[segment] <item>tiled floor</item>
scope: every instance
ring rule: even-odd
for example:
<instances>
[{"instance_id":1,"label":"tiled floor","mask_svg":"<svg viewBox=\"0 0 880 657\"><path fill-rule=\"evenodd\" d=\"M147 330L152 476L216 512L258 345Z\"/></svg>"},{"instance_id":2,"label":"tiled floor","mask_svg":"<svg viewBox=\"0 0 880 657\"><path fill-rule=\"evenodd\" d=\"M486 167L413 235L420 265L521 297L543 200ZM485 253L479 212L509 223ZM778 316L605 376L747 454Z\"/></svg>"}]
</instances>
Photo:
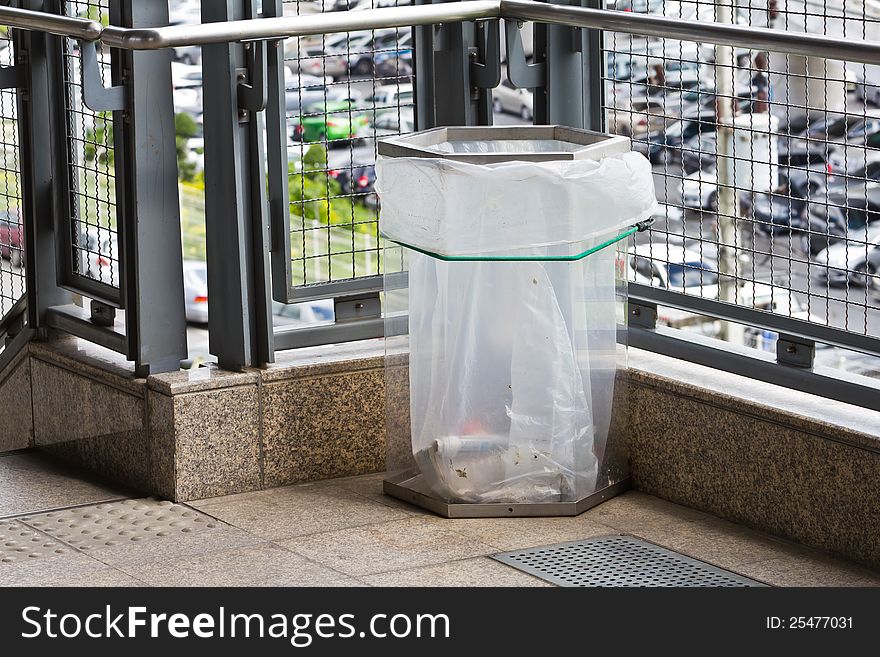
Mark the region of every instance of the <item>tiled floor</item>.
<instances>
[{"instance_id":1,"label":"tiled floor","mask_svg":"<svg viewBox=\"0 0 880 657\"><path fill-rule=\"evenodd\" d=\"M616 533L629 533L772 585L880 585L880 573L636 492L624 494L576 518L443 520L382 495L380 474L230 496L181 505L149 499L101 503L45 513L45 497L39 497L13 519L0 520L0 585L194 585L362 586L415 585L462 586L547 586L544 582L488 558L492 553ZM8 480L3 473L7 457L0 457L0 482ZM16 500L26 499L26 489L18 487ZM94 495L111 495L99 486ZM4 504L5 487L0 490L0 504ZM31 458L27 454L15 467Z\"/></svg>"}]
</instances>

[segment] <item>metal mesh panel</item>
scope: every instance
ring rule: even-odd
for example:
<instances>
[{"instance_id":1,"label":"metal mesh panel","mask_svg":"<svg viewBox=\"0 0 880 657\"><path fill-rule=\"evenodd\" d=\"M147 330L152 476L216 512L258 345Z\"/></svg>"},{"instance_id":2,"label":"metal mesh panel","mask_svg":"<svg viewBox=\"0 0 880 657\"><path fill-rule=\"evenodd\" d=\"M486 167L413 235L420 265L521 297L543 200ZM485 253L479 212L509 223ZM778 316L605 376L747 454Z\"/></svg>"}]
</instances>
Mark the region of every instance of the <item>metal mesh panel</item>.
<instances>
[{"instance_id":1,"label":"metal mesh panel","mask_svg":"<svg viewBox=\"0 0 880 657\"><path fill-rule=\"evenodd\" d=\"M628 536L606 536L574 542L558 544L494 555L494 558L508 565L560 586L591 587L736 587L763 586L761 583L636 538Z\"/></svg>"},{"instance_id":2,"label":"metal mesh panel","mask_svg":"<svg viewBox=\"0 0 880 657\"><path fill-rule=\"evenodd\" d=\"M880 108L880 67L665 39L648 38L608 32L603 38L606 57L606 118L609 131L632 136L634 148L650 156L662 209L653 228L638 237L629 269L631 281L724 301L869 336L880 332ZM620 0L607 8L625 11L659 13L689 21L714 21L871 40L880 39L880 12L867 3L760 0L732 4L670 0ZM757 347L771 348L776 335L728 327L720 329L723 337Z\"/></svg>"},{"instance_id":3,"label":"metal mesh panel","mask_svg":"<svg viewBox=\"0 0 880 657\"><path fill-rule=\"evenodd\" d=\"M115 287L119 287L120 255L118 240L115 182L115 157L112 112L94 112L83 103L79 44L75 40L65 39L64 52L65 74L65 94L68 130L68 166L71 187L70 216L73 273ZM64 14L108 22L109 0L67 0L64 4ZM98 59L102 80L108 87L111 80L111 56L109 48L99 46Z\"/></svg>"},{"instance_id":4,"label":"metal mesh panel","mask_svg":"<svg viewBox=\"0 0 880 657\"><path fill-rule=\"evenodd\" d=\"M287 39L285 46L285 64L290 173L292 285L305 285L379 274L382 270L378 231L378 202L373 187L375 180L376 138L412 132L414 124L412 38L411 29L386 29ZM284 15L302 15L324 11L358 11L369 8L410 4L404 0L324 0L323 4L296 0L284 3Z\"/></svg>"},{"instance_id":5,"label":"metal mesh panel","mask_svg":"<svg viewBox=\"0 0 880 657\"><path fill-rule=\"evenodd\" d=\"M4 319L7 314L24 295L26 290L25 272L23 268L24 231L22 223L22 198L20 174L20 159L16 96L16 89L0 89L0 123L2 127L2 153L0 157L0 169L2 176L0 183L0 320ZM0 36L0 66L12 66L15 62L13 46L8 31L4 29Z\"/></svg>"}]
</instances>

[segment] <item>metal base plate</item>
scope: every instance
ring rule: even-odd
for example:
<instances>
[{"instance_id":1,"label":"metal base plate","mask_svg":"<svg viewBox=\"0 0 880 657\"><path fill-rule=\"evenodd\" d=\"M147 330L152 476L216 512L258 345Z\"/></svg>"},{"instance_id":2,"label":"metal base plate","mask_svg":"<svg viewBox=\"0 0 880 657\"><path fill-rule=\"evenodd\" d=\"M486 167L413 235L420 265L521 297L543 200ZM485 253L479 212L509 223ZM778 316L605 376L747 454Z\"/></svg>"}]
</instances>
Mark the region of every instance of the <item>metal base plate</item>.
<instances>
[{"instance_id":1,"label":"metal base plate","mask_svg":"<svg viewBox=\"0 0 880 657\"><path fill-rule=\"evenodd\" d=\"M765 585L756 581L631 536L614 535L540 547L494 555L495 559L519 570L560 586L573 587L752 587Z\"/></svg>"},{"instance_id":2,"label":"metal base plate","mask_svg":"<svg viewBox=\"0 0 880 657\"><path fill-rule=\"evenodd\" d=\"M504 504L498 503L483 504L473 503L451 503L436 496L428 487L419 473L408 472L390 477L383 482L383 490L385 494L415 505L447 518L533 517L576 516L593 507L629 489L630 485L629 477L623 480L576 501L568 502L527 504L523 503Z\"/></svg>"}]
</instances>

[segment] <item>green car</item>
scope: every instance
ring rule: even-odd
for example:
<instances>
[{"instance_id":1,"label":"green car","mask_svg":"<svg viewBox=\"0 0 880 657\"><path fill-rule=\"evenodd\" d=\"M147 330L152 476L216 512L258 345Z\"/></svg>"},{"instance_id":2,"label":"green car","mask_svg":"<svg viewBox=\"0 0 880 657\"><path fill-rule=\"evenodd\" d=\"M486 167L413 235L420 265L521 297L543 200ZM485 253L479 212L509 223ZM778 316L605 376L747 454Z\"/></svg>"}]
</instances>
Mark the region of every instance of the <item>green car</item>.
<instances>
[{"instance_id":1,"label":"green car","mask_svg":"<svg viewBox=\"0 0 880 657\"><path fill-rule=\"evenodd\" d=\"M346 100L313 103L307 106L294 130L294 137L299 140L310 142L356 139L368 129L369 125L366 114L357 110L355 104Z\"/></svg>"}]
</instances>

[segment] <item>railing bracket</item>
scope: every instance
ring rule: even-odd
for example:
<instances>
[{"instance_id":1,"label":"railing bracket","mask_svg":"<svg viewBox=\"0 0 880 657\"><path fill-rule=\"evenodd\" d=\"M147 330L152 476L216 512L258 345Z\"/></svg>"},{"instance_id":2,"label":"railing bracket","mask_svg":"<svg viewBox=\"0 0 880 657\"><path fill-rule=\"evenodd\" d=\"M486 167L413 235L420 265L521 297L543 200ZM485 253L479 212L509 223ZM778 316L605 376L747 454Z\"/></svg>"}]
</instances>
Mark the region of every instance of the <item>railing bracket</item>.
<instances>
[{"instance_id":1,"label":"railing bracket","mask_svg":"<svg viewBox=\"0 0 880 657\"><path fill-rule=\"evenodd\" d=\"M815 355L815 342L810 341L783 334L780 334L777 340L776 350L777 360L778 364L808 369L813 367Z\"/></svg>"},{"instance_id":2,"label":"railing bracket","mask_svg":"<svg viewBox=\"0 0 880 657\"><path fill-rule=\"evenodd\" d=\"M252 41L244 44L247 67L237 69L237 97L240 122L245 122L249 120L250 113L263 111L268 104L267 46L265 41Z\"/></svg>"},{"instance_id":3,"label":"railing bracket","mask_svg":"<svg viewBox=\"0 0 880 657\"><path fill-rule=\"evenodd\" d=\"M83 102L87 107L96 112L125 110L127 106L127 89L124 85L105 87L102 78L100 64L97 57L97 49L96 42L80 41L82 73Z\"/></svg>"},{"instance_id":4,"label":"railing bracket","mask_svg":"<svg viewBox=\"0 0 880 657\"><path fill-rule=\"evenodd\" d=\"M507 52L507 78L517 88L533 89L544 86L546 81L546 68L544 63L528 64L526 58L520 33L520 25L518 21L505 20L505 33Z\"/></svg>"}]
</instances>

